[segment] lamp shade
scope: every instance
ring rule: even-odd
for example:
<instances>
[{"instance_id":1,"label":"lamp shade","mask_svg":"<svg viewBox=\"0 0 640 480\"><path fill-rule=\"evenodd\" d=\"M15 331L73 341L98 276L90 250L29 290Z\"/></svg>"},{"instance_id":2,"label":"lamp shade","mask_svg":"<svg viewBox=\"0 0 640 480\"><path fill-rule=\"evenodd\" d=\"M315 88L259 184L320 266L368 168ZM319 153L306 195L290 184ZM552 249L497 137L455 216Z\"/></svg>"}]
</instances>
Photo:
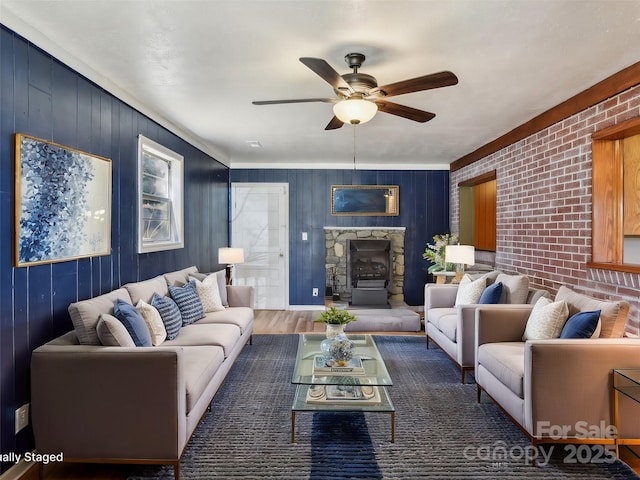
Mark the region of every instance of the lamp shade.
<instances>
[{"instance_id":1,"label":"lamp shade","mask_svg":"<svg viewBox=\"0 0 640 480\"><path fill-rule=\"evenodd\" d=\"M475 250L474 246L466 245L447 245L445 248L445 263L451 263L473 265L475 264Z\"/></svg>"},{"instance_id":2,"label":"lamp shade","mask_svg":"<svg viewBox=\"0 0 640 480\"><path fill-rule=\"evenodd\" d=\"M378 109L376 104L367 100L356 98L351 99L347 99L335 104L333 110L336 117L344 123L353 124L361 124L370 121L375 115Z\"/></svg>"},{"instance_id":3,"label":"lamp shade","mask_svg":"<svg viewBox=\"0 0 640 480\"><path fill-rule=\"evenodd\" d=\"M219 248L218 255L218 264L231 264L244 263L244 253L243 248L225 247Z\"/></svg>"}]
</instances>

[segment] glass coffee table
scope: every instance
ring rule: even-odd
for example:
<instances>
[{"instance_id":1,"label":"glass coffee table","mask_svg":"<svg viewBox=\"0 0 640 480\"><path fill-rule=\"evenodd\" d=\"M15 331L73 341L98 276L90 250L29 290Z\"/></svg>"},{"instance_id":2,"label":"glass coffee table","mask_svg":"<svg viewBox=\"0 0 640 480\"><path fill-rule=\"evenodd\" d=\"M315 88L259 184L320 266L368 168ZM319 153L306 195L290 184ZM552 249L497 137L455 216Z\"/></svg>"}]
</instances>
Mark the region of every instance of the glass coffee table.
<instances>
[{"instance_id":1,"label":"glass coffee table","mask_svg":"<svg viewBox=\"0 0 640 480\"><path fill-rule=\"evenodd\" d=\"M295 443L295 421L297 412L337 411L344 412L374 412L391 414L391 442L395 442L395 410L386 388L392 386L392 382L382 357L371 335L363 335L349 334L348 336L356 345L354 359L360 359L362 367L350 372L340 371L332 372L330 368L325 368L322 360L321 342L327 337L323 334L299 334L298 348L292 381L297 387L292 407L291 426L291 441Z\"/></svg>"}]
</instances>

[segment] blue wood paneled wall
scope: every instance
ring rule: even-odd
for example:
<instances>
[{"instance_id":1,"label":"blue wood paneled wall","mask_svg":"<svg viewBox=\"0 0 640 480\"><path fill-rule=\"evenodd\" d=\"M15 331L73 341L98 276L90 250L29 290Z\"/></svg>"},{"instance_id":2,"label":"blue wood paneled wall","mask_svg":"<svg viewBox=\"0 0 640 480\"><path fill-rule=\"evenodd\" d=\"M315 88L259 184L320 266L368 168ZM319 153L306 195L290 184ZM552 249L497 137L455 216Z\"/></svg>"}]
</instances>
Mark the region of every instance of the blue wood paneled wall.
<instances>
[{"instance_id":1,"label":"blue wood paneled wall","mask_svg":"<svg viewBox=\"0 0 640 480\"><path fill-rule=\"evenodd\" d=\"M421 258L425 247L435 234L449 232L449 171L392 171L287 169L231 169L231 182L276 182L289 184L290 305L306 305L323 304L323 297L312 297L312 288L317 287L323 293L325 284L325 247L324 226L354 226L361 227L406 226L405 243L405 301L410 305L422 305L424 300L424 286L427 268L430 264ZM400 207L398 216L331 216L330 187L337 184L354 185L399 185ZM308 241L301 241L301 232L308 232Z\"/></svg>"},{"instance_id":2,"label":"blue wood paneled wall","mask_svg":"<svg viewBox=\"0 0 640 480\"><path fill-rule=\"evenodd\" d=\"M0 33L0 266L0 445L2 453L21 452L33 447L30 428L14 435L14 410L30 400L29 369L31 350L73 327L66 309L71 302L104 293L125 283L148 278L169 271L195 265L205 271L217 267L217 248L228 244L228 168L160 126L2 26ZM13 268L13 237L14 203L13 192L14 136L16 132L28 134L112 159L113 191L111 255L40 266ZM138 134L142 134L183 155L185 160L185 249L140 255L136 253L136 159ZM3 471L10 465L3 463Z\"/></svg>"}]
</instances>

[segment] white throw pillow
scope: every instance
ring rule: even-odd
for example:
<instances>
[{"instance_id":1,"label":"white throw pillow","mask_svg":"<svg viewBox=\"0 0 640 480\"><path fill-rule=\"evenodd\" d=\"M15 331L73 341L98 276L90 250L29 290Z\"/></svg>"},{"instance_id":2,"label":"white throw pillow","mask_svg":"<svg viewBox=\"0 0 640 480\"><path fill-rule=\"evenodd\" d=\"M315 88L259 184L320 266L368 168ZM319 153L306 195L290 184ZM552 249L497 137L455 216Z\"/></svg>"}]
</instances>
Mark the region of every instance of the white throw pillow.
<instances>
[{"instance_id":1,"label":"white throw pillow","mask_svg":"<svg viewBox=\"0 0 640 480\"><path fill-rule=\"evenodd\" d=\"M602 320L600 319L599 319L595 330L591 337L592 338L600 338Z\"/></svg>"},{"instance_id":2,"label":"white throw pillow","mask_svg":"<svg viewBox=\"0 0 640 480\"><path fill-rule=\"evenodd\" d=\"M151 336L152 345L157 346L164 342L167 336L166 329L159 312L156 308L140 299L135 309L140 313L148 328Z\"/></svg>"},{"instance_id":3,"label":"white throw pillow","mask_svg":"<svg viewBox=\"0 0 640 480\"><path fill-rule=\"evenodd\" d=\"M221 300L218 282L217 273L214 273L207 276L201 281L192 277L191 278L196 280L196 290L201 301L205 312L213 312L225 310L225 308Z\"/></svg>"},{"instance_id":4,"label":"white throw pillow","mask_svg":"<svg viewBox=\"0 0 640 480\"><path fill-rule=\"evenodd\" d=\"M545 297L541 297L534 306L527 321L526 328L522 339L523 341L559 338L562 331L563 327L567 320L569 313L567 303L563 300L554 302L550 299Z\"/></svg>"},{"instance_id":5,"label":"white throw pillow","mask_svg":"<svg viewBox=\"0 0 640 480\"><path fill-rule=\"evenodd\" d=\"M455 305L463 305L476 304L479 300L482 293L486 287L486 277L483 276L473 281L469 275L465 275L459 285L456 296Z\"/></svg>"}]
</instances>

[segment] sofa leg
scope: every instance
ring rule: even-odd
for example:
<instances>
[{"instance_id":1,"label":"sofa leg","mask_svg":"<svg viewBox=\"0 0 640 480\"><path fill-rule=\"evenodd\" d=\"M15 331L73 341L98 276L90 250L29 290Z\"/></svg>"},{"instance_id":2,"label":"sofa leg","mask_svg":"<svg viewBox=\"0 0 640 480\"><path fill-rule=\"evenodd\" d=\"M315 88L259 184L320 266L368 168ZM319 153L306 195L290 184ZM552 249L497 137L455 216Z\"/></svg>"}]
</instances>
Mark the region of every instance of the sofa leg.
<instances>
[{"instance_id":1,"label":"sofa leg","mask_svg":"<svg viewBox=\"0 0 640 480\"><path fill-rule=\"evenodd\" d=\"M477 387L477 403L481 403L481 394L482 390L480 386L478 384Z\"/></svg>"},{"instance_id":2,"label":"sofa leg","mask_svg":"<svg viewBox=\"0 0 640 480\"><path fill-rule=\"evenodd\" d=\"M430 336L426 335L426 348L429 349L429 337Z\"/></svg>"},{"instance_id":3,"label":"sofa leg","mask_svg":"<svg viewBox=\"0 0 640 480\"><path fill-rule=\"evenodd\" d=\"M465 382L465 374L470 371L473 372L473 367L461 367L461 372L462 370L461 377L461 383L464 384Z\"/></svg>"}]
</instances>

